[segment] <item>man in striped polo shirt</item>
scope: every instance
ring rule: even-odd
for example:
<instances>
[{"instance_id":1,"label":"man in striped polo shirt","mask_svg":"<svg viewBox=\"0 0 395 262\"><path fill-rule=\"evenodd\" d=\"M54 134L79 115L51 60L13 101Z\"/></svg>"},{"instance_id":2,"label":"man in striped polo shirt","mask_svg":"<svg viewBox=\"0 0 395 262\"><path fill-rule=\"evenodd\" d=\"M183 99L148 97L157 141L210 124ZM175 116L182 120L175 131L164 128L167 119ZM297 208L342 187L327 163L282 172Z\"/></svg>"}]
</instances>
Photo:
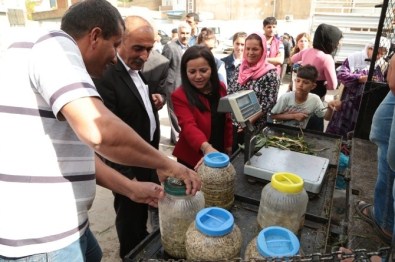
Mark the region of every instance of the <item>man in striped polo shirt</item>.
<instances>
[{"instance_id":1,"label":"man in striped polo shirt","mask_svg":"<svg viewBox=\"0 0 395 262\"><path fill-rule=\"evenodd\" d=\"M86 0L73 5L62 18L61 30L42 33L37 37L31 37L27 34L21 35L26 39L11 44L0 64L0 124L0 261L52 261L101 261L102 251L89 229L88 212L95 196L95 182L129 198L134 201L156 205L158 200L163 197L163 189L157 184L130 180L104 164L95 153L120 164L155 168L162 182L168 176L178 177L186 182L188 193L195 194L200 188L200 181L195 172L168 158L145 142L129 127L104 106L91 78L100 76L108 64L116 62L116 48L120 43L125 24L118 11L107 0Z\"/></svg>"}]
</instances>

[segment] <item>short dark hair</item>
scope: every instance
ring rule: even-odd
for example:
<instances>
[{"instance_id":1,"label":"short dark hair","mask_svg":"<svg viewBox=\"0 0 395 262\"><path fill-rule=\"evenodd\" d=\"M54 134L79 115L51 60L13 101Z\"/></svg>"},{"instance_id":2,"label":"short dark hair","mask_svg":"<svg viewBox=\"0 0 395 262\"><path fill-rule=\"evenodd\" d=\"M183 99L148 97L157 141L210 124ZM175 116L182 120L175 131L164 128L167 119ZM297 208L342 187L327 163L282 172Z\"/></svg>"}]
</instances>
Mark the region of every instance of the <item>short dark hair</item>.
<instances>
[{"instance_id":1,"label":"short dark hair","mask_svg":"<svg viewBox=\"0 0 395 262\"><path fill-rule=\"evenodd\" d=\"M191 13L186 14L186 17L189 18L193 17L195 22L199 22L199 15L196 13L191 12Z\"/></svg>"},{"instance_id":2,"label":"short dark hair","mask_svg":"<svg viewBox=\"0 0 395 262\"><path fill-rule=\"evenodd\" d=\"M171 33L172 33L175 34L173 33L178 33L178 29L177 28L173 28L171 31Z\"/></svg>"},{"instance_id":3,"label":"short dark hair","mask_svg":"<svg viewBox=\"0 0 395 262\"><path fill-rule=\"evenodd\" d=\"M275 17L268 17L264 19L263 22L263 26L265 27L267 25L277 25L277 21Z\"/></svg>"},{"instance_id":4,"label":"short dark hair","mask_svg":"<svg viewBox=\"0 0 395 262\"><path fill-rule=\"evenodd\" d=\"M299 68L297 72L297 77L309 80L315 83L318 77L318 72L315 66L309 64L299 67Z\"/></svg>"},{"instance_id":5,"label":"short dark hair","mask_svg":"<svg viewBox=\"0 0 395 262\"><path fill-rule=\"evenodd\" d=\"M199 91L193 86L191 84L188 78L187 71L187 63L191 60L199 58L205 59L208 63L211 69L210 83L212 88L212 92L213 96L219 99L220 97L219 91L220 85L220 81L218 75L215 59L211 51L208 47L200 45L195 45L188 48L183 55L181 61L181 73L182 87L186 94L189 103L198 108L200 112L209 111L209 110L202 102L199 97Z\"/></svg>"},{"instance_id":6,"label":"short dark hair","mask_svg":"<svg viewBox=\"0 0 395 262\"><path fill-rule=\"evenodd\" d=\"M125 24L119 12L112 4L105 0L85 0L72 5L66 12L62 18L61 23L61 29L77 40L81 38L95 27L99 27L102 31L103 38L108 39L115 35L123 33L118 31L121 24L123 31L125 28Z\"/></svg>"},{"instance_id":7,"label":"short dark hair","mask_svg":"<svg viewBox=\"0 0 395 262\"><path fill-rule=\"evenodd\" d=\"M245 32L236 32L233 36L232 40L233 44L238 38L243 37L241 38L245 38L247 37L247 33Z\"/></svg>"}]
</instances>

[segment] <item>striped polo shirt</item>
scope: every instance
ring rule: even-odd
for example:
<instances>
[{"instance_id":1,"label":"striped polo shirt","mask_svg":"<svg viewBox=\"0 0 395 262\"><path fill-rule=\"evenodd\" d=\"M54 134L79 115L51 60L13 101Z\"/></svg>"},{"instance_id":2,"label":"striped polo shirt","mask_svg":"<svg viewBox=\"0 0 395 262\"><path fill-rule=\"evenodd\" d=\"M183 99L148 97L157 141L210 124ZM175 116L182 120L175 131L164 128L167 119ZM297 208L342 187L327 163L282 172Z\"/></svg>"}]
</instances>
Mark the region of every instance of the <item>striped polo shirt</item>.
<instances>
[{"instance_id":1,"label":"striped polo shirt","mask_svg":"<svg viewBox=\"0 0 395 262\"><path fill-rule=\"evenodd\" d=\"M8 257L18 257L61 249L78 239L88 226L88 210L92 204L95 193L95 177L94 152L81 142L60 113L63 106L76 99L91 96L99 96L83 62L81 54L75 41L63 31L51 31L26 41L11 44L0 63L0 235L0 255Z\"/></svg>"}]
</instances>

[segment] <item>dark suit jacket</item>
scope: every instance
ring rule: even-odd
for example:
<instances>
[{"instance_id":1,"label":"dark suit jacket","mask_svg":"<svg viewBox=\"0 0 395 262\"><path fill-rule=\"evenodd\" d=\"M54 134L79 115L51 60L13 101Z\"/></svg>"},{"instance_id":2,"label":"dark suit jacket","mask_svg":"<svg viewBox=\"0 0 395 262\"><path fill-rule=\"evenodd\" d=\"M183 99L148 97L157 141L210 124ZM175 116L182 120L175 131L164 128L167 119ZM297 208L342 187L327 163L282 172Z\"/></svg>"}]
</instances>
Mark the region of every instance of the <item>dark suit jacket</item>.
<instances>
[{"instance_id":1,"label":"dark suit jacket","mask_svg":"<svg viewBox=\"0 0 395 262\"><path fill-rule=\"evenodd\" d=\"M131 127L146 141L156 148L159 146L160 132L160 126L158 114L152 100L151 89L149 95L155 117L157 127L152 142L150 140L150 121L145 106L136 86L133 82L122 62L118 62L116 65L112 65L105 71L104 76L100 79L94 79L95 85L105 104L110 110ZM137 167L133 167L125 166L106 161L107 164L119 171L132 180L135 176L140 181L151 181L150 176L157 171L155 170ZM140 77L141 75L144 81L144 78L140 72Z\"/></svg>"},{"instance_id":2,"label":"dark suit jacket","mask_svg":"<svg viewBox=\"0 0 395 262\"><path fill-rule=\"evenodd\" d=\"M183 51L181 46L178 41L177 39L176 41L172 41L164 46L162 53L162 55L163 55L168 58L170 62L169 67L168 76L166 82L166 90L168 95L168 99L170 99L170 95L175 89L181 85L181 74L180 70L181 64L181 58L183 54Z\"/></svg>"},{"instance_id":3,"label":"dark suit jacket","mask_svg":"<svg viewBox=\"0 0 395 262\"><path fill-rule=\"evenodd\" d=\"M221 59L225 64L225 68L226 70L228 86L236 68L234 64L234 58L233 53Z\"/></svg>"},{"instance_id":4,"label":"dark suit jacket","mask_svg":"<svg viewBox=\"0 0 395 262\"><path fill-rule=\"evenodd\" d=\"M166 81L168 76L169 64L169 60L158 52L153 50L149 56L148 59L144 64L142 71L141 71L152 93L157 93L162 95L164 103L166 100L167 95L166 92Z\"/></svg>"}]
</instances>

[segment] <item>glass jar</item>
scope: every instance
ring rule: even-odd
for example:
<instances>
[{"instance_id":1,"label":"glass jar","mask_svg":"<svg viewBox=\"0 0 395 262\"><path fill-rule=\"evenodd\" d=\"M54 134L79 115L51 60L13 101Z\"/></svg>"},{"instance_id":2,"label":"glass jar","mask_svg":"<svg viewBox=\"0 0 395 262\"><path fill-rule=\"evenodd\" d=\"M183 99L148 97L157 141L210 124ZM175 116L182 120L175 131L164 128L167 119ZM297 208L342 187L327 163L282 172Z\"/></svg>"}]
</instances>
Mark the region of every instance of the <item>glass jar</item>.
<instances>
[{"instance_id":1,"label":"glass jar","mask_svg":"<svg viewBox=\"0 0 395 262\"><path fill-rule=\"evenodd\" d=\"M209 207L199 211L194 222L188 228L186 235L186 244L187 260L196 261L194 260L210 261L229 260L240 256L240 254L242 243L242 236L239 227L235 224L233 215L228 211L222 208L216 207Z\"/></svg>"},{"instance_id":2,"label":"glass jar","mask_svg":"<svg viewBox=\"0 0 395 262\"><path fill-rule=\"evenodd\" d=\"M282 172L273 174L271 179L271 183L267 184L262 190L259 208L257 218L258 223L261 229L271 226L279 226L284 227L290 230L294 233L299 236L303 227L308 201L308 196L303 186L304 184L303 179L295 174Z\"/></svg>"},{"instance_id":3,"label":"glass jar","mask_svg":"<svg viewBox=\"0 0 395 262\"><path fill-rule=\"evenodd\" d=\"M215 206L227 209L229 210L232 206L234 201L235 183L235 178L236 172L233 166L230 162L229 158L226 154L218 152L213 152L205 155L204 160L202 164L197 171L199 176L201 177L202 183L201 191L203 192L205 199L205 207Z\"/></svg>"},{"instance_id":4,"label":"glass jar","mask_svg":"<svg viewBox=\"0 0 395 262\"><path fill-rule=\"evenodd\" d=\"M299 253L300 245L299 241L295 234L289 230L282 227L275 226L271 227L268 227L264 229L259 233L257 237L250 241L246 248L244 260L249 261L251 259L263 259L269 257L287 257L296 255Z\"/></svg>"},{"instance_id":5,"label":"glass jar","mask_svg":"<svg viewBox=\"0 0 395 262\"><path fill-rule=\"evenodd\" d=\"M159 223L161 235L161 243L166 253L171 256L177 258L186 258L185 241L185 234L189 226L194 220L198 211L204 208L204 195L199 191L194 195L186 195L186 187L183 181L173 178L168 178L164 183L165 196L164 199L160 200L158 204L159 214Z\"/></svg>"}]
</instances>

